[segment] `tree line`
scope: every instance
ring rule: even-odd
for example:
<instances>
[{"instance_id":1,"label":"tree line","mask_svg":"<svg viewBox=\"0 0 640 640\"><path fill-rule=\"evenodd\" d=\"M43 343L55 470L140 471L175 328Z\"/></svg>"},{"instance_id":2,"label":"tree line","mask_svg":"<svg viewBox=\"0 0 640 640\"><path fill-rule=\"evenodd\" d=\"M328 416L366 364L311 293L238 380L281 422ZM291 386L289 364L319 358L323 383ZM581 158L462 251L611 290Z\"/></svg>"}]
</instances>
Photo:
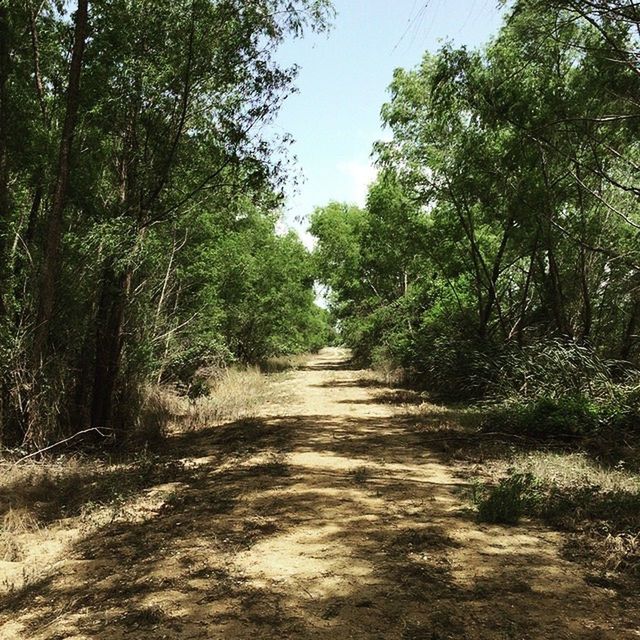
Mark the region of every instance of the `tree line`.
<instances>
[{"instance_id":1,"label":"tree line","mask_svg":"<svg viewBox=\"0 0 640 640\"><path fill-rule=\"evenodd\" d=\"M526 395L528 380L552 376L551 367L588 377L584 360L605 368L611 380L623 380L639 364L638 331L640 327L640 150L639 146L640 108L640 7L625 0L518 0L508 5L501 30L486 46L476 50L446 44L435 54L426 53L419 67L395 71L389 99L380 112L392 139L374 146L379 176L371 187L365 209L334 202L313 212L311 230L318 240L316 259L321 279L330 287L332 308L344 338L363 362L384 362L404 369L413 379L444 393L483 396L506 378L517 392ZM546 357L547 373L535 367ZM562 355L553 366L550 350Z\"/></svg>"},{"instance_id":2,"label":"tree line","mask_svg":"<svg viewBox=\"0 0 640 640\"><path fill-rule=\"evenodd\" d=\"M200 366L236 360L254 362L271 355L315 348L324 340L327 319L314 303L312 263L296 235L276 233L286 171L286 136L279 140L264 132L284 97L292 90L296 69L279 66L273 55L283 39L327 28L331 8L325 0L156 0L78 0L73 6L60 0L0 0L0 445L36 447L86 428L107 429L125 438L144 400L145 384L161 381L179 382Z\"/></svg>"}]
</instances>

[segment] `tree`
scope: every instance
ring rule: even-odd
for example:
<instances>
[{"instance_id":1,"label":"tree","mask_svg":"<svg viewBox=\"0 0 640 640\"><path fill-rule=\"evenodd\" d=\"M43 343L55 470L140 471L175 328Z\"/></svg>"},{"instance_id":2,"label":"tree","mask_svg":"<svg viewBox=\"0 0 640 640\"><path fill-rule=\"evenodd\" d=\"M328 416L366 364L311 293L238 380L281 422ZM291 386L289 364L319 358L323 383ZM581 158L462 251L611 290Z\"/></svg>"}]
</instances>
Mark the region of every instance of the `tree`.
<instances>
[{"instance_id":1,"label":"tree","mask_svg":"<svg viewBox=\"0 0 640 640\"><path fill-rule=\"evenodd\" d=\"M506 349L552 338L575 341L607 357L637 358L635 332L638 320L637 289L638 269L637 236L640 219L635 181L638 163L638 73L632 53L636 44L637 15L618 2L556 3L522 0L512 6L497 37L478 52L446 45L435 55L426 54L419 68L394 73L390 100L382 109L382 118L393 134L391 141L375 145L382 178L371 190L367 210L359 213L361 231L349 234L348 251L332 238L333 229L347 224L349 217L311 226L318 239L319 275L333 290L334 304L344 327L361 327L347 338L369 361L380 353L435 386L482 388L488 372L478 368ZM358 256L354 267L342 272L334 256ZM408 274L405 288L397 287L397 272ZM373 296L364 291L367 281L373 284Z\"/></svg>"},{"instance_id":2,"label":"tree","mask_svg":"<svg viewBox=\"0 0 640 640\"><path fill-rule=\"evenodd\" d=\"M263 232L271 243L285 175L274 151L279 143L261 138L260 126L274 117L283 98L291 90L296 70L279 67L273 54L283 39L327 26L331 8L325 0L260 0L248 3L237 0L164 0L152 4L115 0L79 1L72 16L66 5L47 1L38 5L27 1L0 5L0 29L3 34L0 56L0 110L3 116L0 131L0 205L6 210L0 230L0 268L3 280L0 332L3 359L0 439L6 444L25 442L33 447L86 426L115 429L124 436L131 421L127 411L148 381L162 378L167 359L181 343L188 352L194 344L218 342L220 355L231 357L221 323L202 320L205 310L220 320L225 303L204 264L194 279L203 289L198 295L185 290L183 257L205 249L199 242L223 243L238 210L253 211L256 220L270 220ZM299 280L306 293L295 300L307 313L312 284L307 276ZM185 304L198 298L201 306Z\"/></svg>"}]
</instances>

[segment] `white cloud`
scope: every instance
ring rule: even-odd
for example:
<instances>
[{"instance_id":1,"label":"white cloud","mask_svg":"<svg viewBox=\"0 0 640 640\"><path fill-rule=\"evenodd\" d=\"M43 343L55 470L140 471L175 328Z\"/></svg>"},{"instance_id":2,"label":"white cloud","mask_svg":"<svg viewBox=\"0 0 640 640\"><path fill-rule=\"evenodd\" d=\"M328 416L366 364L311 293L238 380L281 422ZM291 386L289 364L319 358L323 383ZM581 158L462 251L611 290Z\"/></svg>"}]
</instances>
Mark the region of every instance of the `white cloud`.
<instances>
[{"instance_id":1,"label":"white cloud","mask_svg":"<svg viewBox=\"0 0 640 640\"><path fill-rule=\"evenodd\" d=\"M297 232L302 242L309 251L312 251L315 247L317 241L315 237L311 233L305 229L296 229Z\"/></svg>"},{"instance_id":2,"label":"white cloud","mask_svg":"<svg viewBox=\"0 0 640 640\"><path fill-rule=\"evenodd\" d=\"M276 223L275 227L275 231L276 235L281 236L283 236L287 234L289 230L289 226L281 219L279 219Z\"/></svg>"},{"instance_id":3,"label":"white cloud","mask_svg":"<svg viewBox=\"0 0 640 640\"><path fill-rule=\"evenodd\" d=\"M359 207L365 207L369 185L374 182L377 176L377 169L369 163L363 163L356 161L338 162L337 169L351 180L350 191L350 199L355 202Z\"/></svg>"}]
</instances>

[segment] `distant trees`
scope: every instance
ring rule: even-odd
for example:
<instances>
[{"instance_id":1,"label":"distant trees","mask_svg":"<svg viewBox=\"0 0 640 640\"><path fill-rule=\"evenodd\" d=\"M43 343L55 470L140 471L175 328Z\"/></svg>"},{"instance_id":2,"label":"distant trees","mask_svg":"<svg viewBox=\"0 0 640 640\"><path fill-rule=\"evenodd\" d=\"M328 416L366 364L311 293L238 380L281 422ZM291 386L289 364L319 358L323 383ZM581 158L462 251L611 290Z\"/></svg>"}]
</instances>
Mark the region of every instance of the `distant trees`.
<instances>
[{"instance_id":1,"label":"distant trees","mask_svg":"<svg viewBox=\"0 0 640 640\"><path fill-rule=\"evenodd\" d=\"M376 147L382 175L370 191L368 207L359 213L359 229L347 251L335 245L326 227L333 205L315 213L311 231L318 237L318 257L328 253L334 262L347 261L353 253L362 258L348 279L328 278L347 341L368 358L381 355L446 389L481 388L488 373L483 364L504 349L556 336L588 345L603 357L637 361L640 312L638 290L640 270L638 164L639 91L637 11L622 2L546 2L522 0L512 6L497 37L480 52L444 46L435 56L427 54L417 70L395 72L390 100L381 113L394 138ZM375 282L375 291L365 289L366 281ZM363 282L361 289L353 289L351 282Z\"/></svg>"},{"instance_id":2,"label":"distant trees","mask_svg":"<svg viewBox=\"0 0 640 640\"><path fill-rule=\"evenodd\" d=\"M326 26L330 8L325 0L255 0L163 0L151 3L122 0L78 0L70 15L64 2L0 1L0 415L0 444L36 446L83 426L110 427L125 433L128 427L122 407L132 404L146 381L170 376L173 363L188 354L204 359L256 358L317 345L319 328L308 257L298 240L275 232L282 172L270 143L259 135L259 126L272 118L295 78L295 70L278 67L272 55L283 38ZM259 328L241 328L249 303ZM256 257L271 257L268 249L287 258L278 264Z\"/></svg>"}]
</instances>

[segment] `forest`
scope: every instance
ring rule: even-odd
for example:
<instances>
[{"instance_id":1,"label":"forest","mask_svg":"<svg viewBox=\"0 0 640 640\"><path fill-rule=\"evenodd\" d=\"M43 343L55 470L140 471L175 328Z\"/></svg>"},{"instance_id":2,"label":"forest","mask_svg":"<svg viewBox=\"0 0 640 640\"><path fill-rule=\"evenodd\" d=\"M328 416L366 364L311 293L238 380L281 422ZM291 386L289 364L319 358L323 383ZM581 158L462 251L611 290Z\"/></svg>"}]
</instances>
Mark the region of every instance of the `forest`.
<instances>
[{"instance_id":1,"label":"forest","mask_svg":"<svg viewBox=\"0 0 640 640\"><path fill-rule=\"evenodd\" d=\"M125 640L129 638L299 640L631 640L640 634L640 112L640 4L631 0L494 0L499 26L481 46L444 37L435 48L420 27L443 7L472 24L490 4L466 0L0 0L0 639L8 640ZM301 184L294 136L278 124L291 98L315 87L301 78L305 59L328 98L302 115L318 158L332 148L319 111L329 111L339 139L345 111L354 140L364 119L346 85L357 86L366 102L375 48L388 58L422 36L419 59L385 76L379 140L368 140L374 177L362 202L332 197L335 185L323 184L323 198L294 219L290 207ZM283 49L302 61L287 64Z\"/></svg>"},{"instance_id":2,"label":"forest","mask_svg":"<svg viewBox=\"0 0 640 640\"><path fill-rule=\"evenodd\" d=\"M640 311L638 143L640 71L638 67L639 7L627 2L520 2L514 3L499 34L482 50L472 51L447 45L435 54L427 53L417 69L396 71L381 115L392 136L374 147L380 175L369 191L366 209L335 201L313 212L311 230L318 240L315 258L319 277L330 289L331 308L346 343L362 363L399 371L409 380L449 398L511 400L509 415L493 416L512 428L549 431L548 436L637 425Z\"/></svg>"},{"instance_id":3,"label":"forest","mask_svg":"<svg viewBox=\"0 0 640 640\"><path fill-rule=\"evenodd\" d=\"M203 367L236 362L255 362L268 356L312 350L325 342L326 319L314 302L312 266L307 252L295 234L276 234L285 170L287 139L268 140L261 133L292 86L295 70L278 67L272 55L283 38L326 28L329 7L320 0L293 2L251 2L194 0L153 2L95 1L82 0L71 15L67 2L3 2L0 6L0 338L0 441L4 447L38 448L84 429L98 429L124 440L144 413L149 382L175 383L195 392L194 372Z\"/></svg>"}]
</instances>

